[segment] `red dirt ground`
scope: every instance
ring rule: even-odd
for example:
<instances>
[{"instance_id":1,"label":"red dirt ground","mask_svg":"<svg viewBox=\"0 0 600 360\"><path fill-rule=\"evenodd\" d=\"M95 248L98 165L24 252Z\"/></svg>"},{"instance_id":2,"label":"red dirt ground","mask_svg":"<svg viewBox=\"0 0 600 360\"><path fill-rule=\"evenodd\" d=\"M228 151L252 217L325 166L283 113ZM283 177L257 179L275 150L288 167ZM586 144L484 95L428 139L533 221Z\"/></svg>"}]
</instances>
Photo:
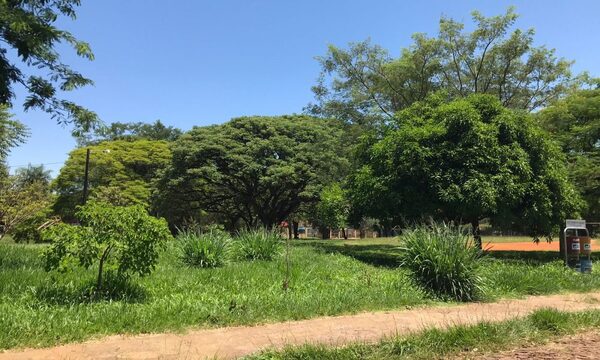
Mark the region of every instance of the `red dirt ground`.
<instances>
[{"instance_id":1,"label":"red dirt ground","mask_svg":"<svg viewBox=\"0 0 600 360\"><path fill-rule=\"evenodd\" d=\"M522 242L492 243L484 244L484 248L491 251L555 251L559 252L559 242L555 241L548 243L545 241L541 241L537 244L532 242ZM592 240L592 249L597 249L599 244L597 240Z\"/></svg>"}]
</instances>

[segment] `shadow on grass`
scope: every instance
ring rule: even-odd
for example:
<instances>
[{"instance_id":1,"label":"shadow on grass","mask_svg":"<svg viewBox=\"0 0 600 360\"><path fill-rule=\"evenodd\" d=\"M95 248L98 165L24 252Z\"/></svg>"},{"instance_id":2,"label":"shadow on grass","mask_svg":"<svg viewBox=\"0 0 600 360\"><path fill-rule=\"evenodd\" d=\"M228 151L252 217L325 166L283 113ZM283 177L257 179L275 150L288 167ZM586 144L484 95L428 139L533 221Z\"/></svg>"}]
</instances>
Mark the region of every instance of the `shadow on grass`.
<instances>
[{"instance_id":1,"label":"shadow on grass","mask_svg":"<svg viewBox=\"0 0 600 360\"><path fill-rule=\"evenodd\" d=\"M485 252L486 256L497 259L504 260L522 261L523 262L538 264L542 264L556 261L560 261L564 259L559 252L555 251L510 251L489 251ZM592 253L592 261L600 261L600 253Z\"/></svg>"},{"instance_id":2,"label":"shadow on grass","mask_svg":"<svg viewBox=\"0 0 600 360\"><path fill-rule=\"evenodd\" d=\"M373 245L361 245L335 244L329 244L322 242L311 243L310 246L320 251L327 253L337 253L354 258L365 263L375 266L394 268L400 266L401 263L400 256L402 249L397 246L381 244Z\"/></svg>"},{"instance_id":3,"label":"shadow on grass","mask_svg":"<svg viewBox=\"0 0 600 360\"><path fill-rule=\"evenodd\" d=\"M69 305L86 304L105 301L120 301L130 303L143 303L147 298L147 293L144 288L128 279L110 275L107 275L101 291L95 292L95 279L90 279L80 283L55 281L57 279L51 279L51 282L46 283L39 286L35 289L35 296L41 303L53 305Z\"/></svg>"}]
</instances>

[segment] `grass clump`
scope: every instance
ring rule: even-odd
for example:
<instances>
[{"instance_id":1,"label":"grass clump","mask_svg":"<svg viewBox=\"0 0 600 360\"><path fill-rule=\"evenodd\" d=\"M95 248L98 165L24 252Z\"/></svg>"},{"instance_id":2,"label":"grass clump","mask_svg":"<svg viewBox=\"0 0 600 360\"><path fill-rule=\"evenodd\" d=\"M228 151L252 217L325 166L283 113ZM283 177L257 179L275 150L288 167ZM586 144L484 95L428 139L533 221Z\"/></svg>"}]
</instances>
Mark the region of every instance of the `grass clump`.
<instances>
[{"instance_id":1,"label":"grass clump","mask_svg":"<svg viewBox=\"0 0 600 360\"><path fill-rule=\"evenodd\" d=\"M217 267L225 265L229 261L231 250L231 238L225 231L213 230L203 233L193 230L183 230L178 234L177 239L179 243L181 261L190 266L204 268Z\"/></svg>"},{"instance_id":2,"label":"grass clump","mask_svg":"<svg viewBox=\"0 0 600 360\"><path fill-rule=\"evenodd\" d=\"M282 249L282 238L280 234L276 232L263 229L257 229L255 230L248 230L238 232L234 240L236 258L239 260L272 260L280 254Z\"/></svg>"},{"instance_id":3,"label":"grass clump","mask_svg":"<svg viewBox=\"0 0 600 360\"><path fill-rule=\"evenodd\" d=\"M246 358L255 360L312 359L336 360L365 359L444 359L455 356L459 358L474 357L488 353L534 344L540 344L559 336L570 335L585 329L600 329L600 310L571 313L548 309L541 309L526 317L499 322L484 322L474 325L453 327L445 330L433 329L403 337L399 336L384 340L377 344L358 343L338 348L321 345L307 345L299 347L290 347L282 351L268 351Z\"/></svg>"},{"instance_id":4,"label":"grass clump","mask_svg":"<svg viewBox=\"0 0 600 360\"><path fill-rule=\"evenodd\" d=\"M413 279L421 286L438 298L462 301L471 301L477 299L481 294L481 279L477 272L480 265L480 251L475 246L469 234L464 228L445 224L434 223L430 226L419 226L405 232L402 237L405 249L401 256L402 264L411 271Z\"/></svg>"}]
</instances>

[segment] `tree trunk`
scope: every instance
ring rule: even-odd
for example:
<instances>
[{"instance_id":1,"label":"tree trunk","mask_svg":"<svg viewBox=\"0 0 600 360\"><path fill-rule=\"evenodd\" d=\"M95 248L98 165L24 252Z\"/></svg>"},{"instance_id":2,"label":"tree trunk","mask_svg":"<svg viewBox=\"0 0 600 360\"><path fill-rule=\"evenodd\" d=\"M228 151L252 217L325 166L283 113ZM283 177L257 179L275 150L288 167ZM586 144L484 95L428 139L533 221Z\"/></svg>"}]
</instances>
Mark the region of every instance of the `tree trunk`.
<instances>
[{"instance_id":1,"label":"tree trunk","mask_svg":"<svg viewBox=\"0 0 600 360\"><path fill-rule=\"evenodd\" d=\"M330 229L327 227L321 227L320 230L322 237L323 240L329 239L330 237Z\"/></svg>"},{"instance_id":2,"label":"tree trunk","mask_svg":"<svg viewBox=\"0 0 600 360\"><path fill-rule=\"evenodd\" d=\"M103 283L102 285L103 277L102 279L103 273L103 265L109 254L112 248L113 247L109 245L105 250L100 259L98 272L97 279L96 287L95 291L96 295L97 296L102 288Z\"/></svg>"},{"instance_id":3,"label":"tree trunk","mask_svg":"<svg viewBox=\"0 0 600 360\"><path fill-rule=\"evenodd\" d=\"M288 221L288 239L292 239L293 232L293 228L292 221Z\"/></svg>"},{"instance_id":4,"label":"tree trunk","mask_svg":"<svg viewBox=\"0 0 600 360\"><path fill-rule=\"evenodd\" d=\"M361 227L359 230L359 236L362 240L363 239L366 237L366 233L365 229Z\"/></svg>"},{"instance_id":5,"label":"tree trunk","mask_svg":"<svg viewBox=\"0 0 600 360\"><path fill-rule=\"evenodd\" d=\"M347 233L345 228L340 229L342 230L342 234L344 239L347 240L348 238Z\"/></svg>"},{"instance_id":6,"label":"tree trunk","mask_svg":"<svg viewBox=\"0 0 600 360\"><path fill-rule=\"evenodd\" d=\"M479 219L475 219L471 221L473 236L476 245L478 249L482 250L482 241L480 233L479 223Z\"/></svg>"},{"instance_id":7,"label":"tree trunk","mask_svg":"<svg viewBox=\"0 0 600 360\"><path fill-rule=\"evenodd\" d=\"M564 231L565 227L560 225L559 230L559 237L558 235L559 243L559 249L560 257L563 261L565 266L567 266L567 263L565 255L566 250L564 241L565 241Z\"/></svg>"},{"instance_id":8,"label":"tree trunk","mask_svg":"<svg viewBox=\"0 0 600 360\"><path fill-rule=\"evenodd\" d=\"M294 239L299 239L299 233L298 231L299 223L298 221L294 221L293 223L292 221L293 227L293 231Z\"/></svg>"}]
</instances>

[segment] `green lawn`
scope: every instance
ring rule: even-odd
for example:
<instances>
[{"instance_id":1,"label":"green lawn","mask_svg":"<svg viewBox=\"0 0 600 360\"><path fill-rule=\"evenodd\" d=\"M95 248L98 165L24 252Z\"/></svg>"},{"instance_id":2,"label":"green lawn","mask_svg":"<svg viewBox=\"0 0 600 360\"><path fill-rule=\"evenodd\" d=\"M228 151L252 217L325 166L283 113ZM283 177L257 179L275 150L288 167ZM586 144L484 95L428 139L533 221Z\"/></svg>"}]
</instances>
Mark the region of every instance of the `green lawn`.
<instances>
[{"instance_id":1,"label":"green lawn","mask_svg":"<svg viewBox=\"0 0 600 360\"><path fill-rule=\"evenodd\" d=\"M156 271L151 275L121 288L121 299L91 303L83 301L82 292L94 279L94 269L62 275L45 273L40 255L43 246L0 244L0 349L27 346L44 346L118 333L138 333L182 330L191 327L211 327L281 321L370 310L378 310L425 305L435 302L411 282L406 271L398 267L401 248L396 244L374 243L349 245L344 243L297 241L292 249L292 263L291 290L282 291L285 265L282 257L272 262L241 262L214 269L193 269L181 265L172 246L162 255ZM555 254L525 254L505 252L486 259L481 270L487 300L505 297L573 291L587 291L600 288L600 276L578 274L564 269Z\"/></svg>"}]
</instances>

